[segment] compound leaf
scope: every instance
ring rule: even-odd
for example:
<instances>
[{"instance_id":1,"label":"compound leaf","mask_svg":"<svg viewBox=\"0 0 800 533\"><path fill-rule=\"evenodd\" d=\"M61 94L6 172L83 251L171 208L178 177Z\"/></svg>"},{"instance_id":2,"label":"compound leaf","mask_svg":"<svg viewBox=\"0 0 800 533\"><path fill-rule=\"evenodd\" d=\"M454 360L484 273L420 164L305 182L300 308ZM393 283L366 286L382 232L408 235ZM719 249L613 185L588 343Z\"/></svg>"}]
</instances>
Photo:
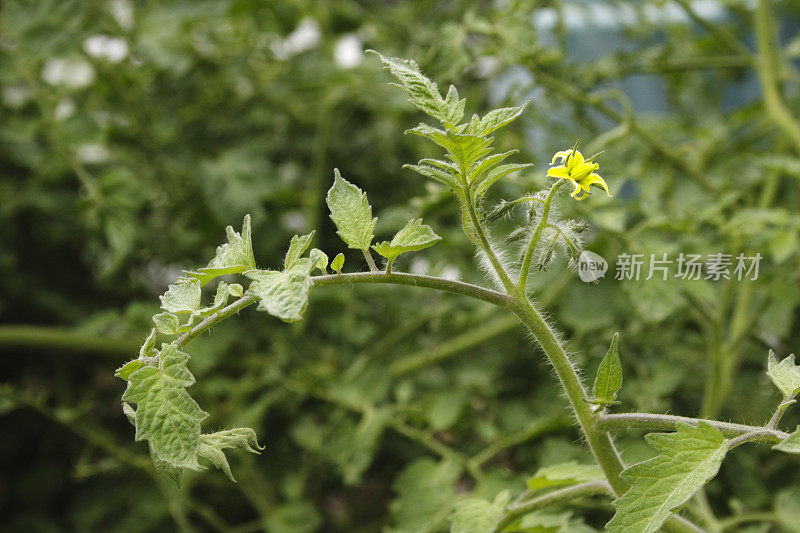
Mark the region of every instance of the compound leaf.
<instances>
[{"instance_id":1,"label":"compound leaf","mask_svg":"<svg viewBox=\"0 0 800 533\"><path fill-rule=\"evenodd\" d=\"M372 209L363 191L340 176L339 170L335 169L335 177L333 185L327 194L326 202L331 213L330 217L336 225L340 236L345 243L351 248L363 250L368 250L374 237L374 230L377 219L372 217Z\"/></svg>"},{"instance_id":2,"label":"compound leaf","mask_svg":"<svg viewBox=\"0 0 800 533\"><path fill-rule=\"evenodd\" d=\"M450 516L451 526L450 533L484 533L493 530L504 515L506 507L510 500L510 491L502 491L495 498L493 502L479 498L471 498L463 500L455 504L454 513Z\"/></svg>"},{"instance_id":3,"label":"compound leaf","mask_svg":"<svg viewBox=\"0 0 800 533\"><path fill-rule=\"evenodd\" d=\"M768 360L768 367L767 374L774 384L781 392L785 399L792 399L800 390L800 366L796 365L794 354L788 356L779 362L773 351L770 349Z\"/></svg>"},{"instance_id":4,"label":"compound leaf","mask_svg":"<svg viewBox=\"0 0 800 533\"><path fill-rule=\"evenodd\" d=\"M176 468L201 469L196 460L200 443L200 424L207 416L189 395L185 389L195 383L194 378L186 366L189 356L181 351L173 344L165 345L160 353L158 366L144 366L130 375L128 386L122 398L126 402L132 402L137 404L135 419L137 441L148 440L153 456Z\"/></svg>"},{"instance_id":5,"label":"compound leaf","mask_svg":"<svg viewBox=\"0 0 800 533\"><path fill-rule=\"evenodd\" d=\"M390 260L394 260L398 256L403 253L421 250L437 243L441 238L428 226L422 224L422 219L413 219L395 235L391 242L385 241L373 247L378 254Z\"/></svg>"},{"instance_id":6,"label":"compound leaf","mask_svg":"<svg viewBox=\"0 0 800 533\"><path fill-rule=\"evenodd\" d=\"M204 459L217 468L223 471L231 481L235 481L228 462L223 450L226 449L237 448L252 453L257 454L264 448L258 444L257 436L252 428L234 428L227 430L221 431L209 434L204 434L200 436L200 444L198 452L199 457Z\"/></svg>"},{"instance_id":7,"label":"compound leaf","mask_svg":"<svg viewBox=\"0 0 800 533\"><path fill-rule=\"evenodd\" d=\"M653 433L645 436L646 441L661 454L656 457L631 466L623 471L622 477L631 484L631 488L613 503L617 513L606 526L608 532L623 532L652 533L658 530L667 519L672 511L684 504L717 473L728 448L728 442L716 428L701 421L697 426L678 424L676 433Z\"/></svg>"},{"instance_id":8,"label":"compound leaf","mask_svg":"<svg viewBox=\"0 0 800 533\"><path fill-rule=\"evenodd\" d=\"M618 350L618 345L619 333L615 333L612 339L610 347L599 366L593 388L594 397L594 402L602 406L606 406L616 403L616 396L621 387L623 382L621 365Z\"/></svg>"},{"instance_id":9,"label":"compound leaf","mask_svg":"<svg viewBox=\"0 0 800 533\"><path fill-rule=\"evenodd\" d=\"M300 321L308 303L308 292L313 283L311 279L310 272L313 266L311 259L302 258L290 269L282 272L265 270L255 270L245 273L253 282L247 292L259 298L258 310L263 310L287 322Z\"/></svg>"}]
</instances>

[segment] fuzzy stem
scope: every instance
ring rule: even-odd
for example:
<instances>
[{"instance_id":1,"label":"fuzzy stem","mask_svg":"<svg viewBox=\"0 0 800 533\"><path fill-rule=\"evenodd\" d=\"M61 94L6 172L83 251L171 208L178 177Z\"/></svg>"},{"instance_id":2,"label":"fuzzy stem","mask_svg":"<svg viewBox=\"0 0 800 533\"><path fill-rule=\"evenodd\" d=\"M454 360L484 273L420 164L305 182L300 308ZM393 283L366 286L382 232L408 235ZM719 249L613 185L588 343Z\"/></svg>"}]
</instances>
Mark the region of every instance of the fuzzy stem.
<instances>
[{"instance_id":1,"label":"fuzzy stem","mask_svg":"<svg viewBox=\"0 0 800 533\"><path fill-rule=\"evenodd\" d=\"M549 215L552 201L559 189L567 180L559 180L552 186L544 203L543 209L540 221L532 236L526 249L521 268L517 285L520 292L525 295L527 280L534 251L544 229L548 224Z\"/></svg>"},{"instance_id":2,"label":"fuzzy stem","mask_svg":"<svg viewBox=\"0 0 800 533\"><path fill-rule=\"evenodd\" d=\"M485 252L503 285L509 293L514 291L515 285L508 274L489 243L486 233L479 219L474 205L470 198L469 192L467 195L467 204L469 216L479 240L481 249Z\"/></svg>"},{"instance_id":3,"label":"fuzzy stem","mask_svg":"<svg viewBox=\"0 0 800 533\"><path fill-rule=\"evenodd\" d=\"M553 491L538 497L508 507L505 515L495 528L494 531L498 533L502 531L516 520L525 515L552 505L561 503L578 498L599 495L613 496L613 494L607 482L603 481L592 481Z\"/></svg>"},{"instance_id":4,"label":"fuzzy stem","mask_svg":"<svg viewBox=\"0 0 800 533\"><path fill-rule=\"evenodd\" d=\"M588 445L615 495L621 495L628 490L629 484L619 476L624 468L624 464L607 431L600 427L592 410L592 405L586 401L587 395L582 383L570 359L552 328L546 322L539 312L527 298L514 298L511 309L529 329L547 356L558 376ZM681 532L694 532L701 531L696 525L677 515L672 515L664 525L666 531Z\"/></svg>"},{"instance_id":5,"label":"fuzzy stem","mask_svg":"<svg viewBox=\"0 0 800 533\"><path fill-rule=\"evenodd\" d=\"M375 272L379 270L368 248L364 250L362 250L365 259L368 265L371 272Z\"/></svg>"},{"instance_id":6,"label":"fuzzy stem","mask_svg":"<svg viewBox=\"0 0 800 533\"><path fill-rule=\"evenodd\" d=\"M597 416L597 425L605 431L634 429L675 430L680 422L696 426L700 421L706 423L716 428L726 437L737 437L751 434L755 432L760 432L760 441L766 443L778 443L788 438L789 434L773 429L765 432L763 427L747 425L670 415L646 413L625 413L621 414L601 414Z\"/></svg>"},{"instance_id":7,"label":"fuzzy stem","mask_svg":"<svg viewBox=\"0 0 800 533\"><path fill-rule=\"evenodd\" d=\"M572 363L555 333L538 311L527 299L515 299L515 305L512 310L528 328L544 351L554 368L576 416L578 422L597 461L615 492L622 495L630 486L619 476L624 467L621 459L609 436L596 423L591 404L586 401L586 392Z\"/></svg>"}]
</instances>

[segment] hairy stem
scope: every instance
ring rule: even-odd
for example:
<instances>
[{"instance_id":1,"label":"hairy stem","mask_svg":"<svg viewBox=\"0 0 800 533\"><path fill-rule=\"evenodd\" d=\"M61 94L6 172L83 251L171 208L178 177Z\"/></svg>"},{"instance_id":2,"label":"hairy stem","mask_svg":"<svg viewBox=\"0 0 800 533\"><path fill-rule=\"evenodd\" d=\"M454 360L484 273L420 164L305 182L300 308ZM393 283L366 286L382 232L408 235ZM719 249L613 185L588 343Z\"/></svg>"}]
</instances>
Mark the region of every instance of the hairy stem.
<instances>
[{"instance_id":1,"label":"hairy stem","mask_svg":"<svg viewBox=\"0 0 800 533\"><path fill-rule=\"evenodd\" d=\"M711 420L669 415L645 413L625 413L621 414L601 414L597 416L596 424L605 431L634 429L675 430L680 422L696 426L700 421L706 423L716 428L726 437L738 437L759 432L760 441L766 443L778 443L788 438L788 434L777 430L756 426L752 426Z\"/></svg>"},{"instance_id":2,"label":"hairy stem","mask_svg":"<svg viewBox=\"0 0 800 533\"><path fill-rule=\"evenodd\" d=\"M362 251L365 259L368 265L371 272L376 272L379 270L372 256L370 250L366 249Z\"/></svg>"},{"instance_id":3,"label":"hairy stem","mask_svg":"<svg viewBox=\"0 0 800 533\"><path fill-rule=\"evenodd\" d=\"M498 533L502 531L516 520L525 515L552 505L561 503L578 498L599 495L613 496L613 492L607 482L603 481L594 481L576 485L553 491L520 503L508 507L505 515L495 528L494 531Z\"/></svg>"},{"instance_id":4,"label":"hairy stem","mask_svg":"<svg viewBox=\"0 0 800 533\"><path fill-rule=\"evenodd\" d=\"M549 326L540 313L527 298L516 297L513 301L512 310L529 329L547 356L553 366L565 392L587 443L615 495L619 496L628 490L629 484L619 476L624 468L624 464L609 434L597 422L596 416L592 411L592 405L586 401L586 392L576 370L553 329ZM677 515L672 515L664 525L666 531L683 532L695 532L700 530L696 525Z\"/></svg>"},{"instance_id":5,"label":"hairy stem","mask_svg":"<svg viewBox=\"0 0 800 533\"><path fill-rule=\"evenodd\" d=\"M532 235L527 247L522 263L517 285L521 293L525 294L527 284L527 280L533 255L542 233L544 229L548 224L549 217L552 201L560 188L567 180L559 180L552 186L544 203L543 209L540 221L537 227Z\"/></svg>"},{"instance_id":6,"label":"hairy stem","mask_svg":"<svg viewBox=\"0 0 800 533\"><path fill-rule=\"evenodd\" d=\"M469 216L479 240L481 249L485 252L502 283L505 288L509 293L513 292L515 285L489 243L486 233L479 219L474 205L467 192L466 204L467 202Z\"/></svg>"},{"instance_id":7,"label":"hairy stem","mask_svg":"<svg viewBox=\"0 0 800 533\"><path fill-rule=\"evenodd\" d=\"M481 300L503 307L508 307L511 301L508 296L496 291L464 282L430 276L396 272L389 274L382 272L358 272L339 275L335 274L316 276L312 277L315 286L332 286L364 283L405 285L430 288L446 292L464 295Z\"/></svg>"},{"instance_id":8,"label":"hairy stem","mask_svg":"<svg viewBox=\"0 0 800 533\"><path fill-rule=\"evenodd\" d=\"M538 311L528 300L516 299L513 311L528 328L544 351L555 370L593 454L604 472L611 486L618 495L624 493L630 486L619 476L624 467L621 459L609 436L596 424L591 404L586 401L587 395L576 370L555 333Z\"/></svg>"}]
</instances>

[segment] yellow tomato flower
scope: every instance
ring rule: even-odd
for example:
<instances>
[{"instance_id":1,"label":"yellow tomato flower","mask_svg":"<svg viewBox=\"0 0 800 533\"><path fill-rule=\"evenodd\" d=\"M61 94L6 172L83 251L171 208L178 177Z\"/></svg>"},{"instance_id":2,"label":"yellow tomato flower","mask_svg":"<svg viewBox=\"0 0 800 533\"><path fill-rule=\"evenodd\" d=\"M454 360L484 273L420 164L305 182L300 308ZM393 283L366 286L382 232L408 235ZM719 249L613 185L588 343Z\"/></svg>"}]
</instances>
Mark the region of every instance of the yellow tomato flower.
<instances>
[{"instance_id":1,"label":"yellow tomato flower","mask_svg":"<svg viewBox=\"0 0 800 533\"><path fill-rule=\"evenodd\" d=\"M561 165L549 168L546 176L564 179L572 181L575 187L571 195L574 198L579 201L585 199L590 193L590 186L593 185L602 189L611 197L607 184L600 175L594 172L599 168L599 164L592 161L593 157L586 161L580 151L575 148L558 152L552 157L551 166L560 161ZM580 197L575 196L582 192Z\"/></svg>"}]
</instances>

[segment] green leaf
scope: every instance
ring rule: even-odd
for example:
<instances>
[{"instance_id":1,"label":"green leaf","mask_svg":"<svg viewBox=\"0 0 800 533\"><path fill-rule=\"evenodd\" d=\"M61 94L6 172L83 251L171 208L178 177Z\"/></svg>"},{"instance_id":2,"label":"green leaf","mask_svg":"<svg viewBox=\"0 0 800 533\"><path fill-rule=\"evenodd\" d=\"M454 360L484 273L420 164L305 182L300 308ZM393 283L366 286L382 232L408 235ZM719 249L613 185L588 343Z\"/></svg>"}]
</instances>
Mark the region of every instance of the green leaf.
<instances>
[{"instance_id":1,"label":"green leaf","mask_svg":"<svg viewBox=\"0 0 800 533\"><path fill-rule=\"evenodd\" d=\"M410 169L432 180L451 188L459 187L458 178L453 172L425 164L412 165L406 164L402 168Z\"/></svg>"},{"instance_id":2,"label":"green leaf","mask_svg":"<svg viewBox=\"0 0 800 533\"><path fill-rule=\"evenodd\" d=\"M478 178L482 176L501 162L512 155L518 153L518 150L513 150L498 154L493 154L478 161L473 164L469 172L467 182L472 183Z\"/></svg>"},{"instance_id":3,"label":"green leaf","mask_svg":"<svg viewBox=\"0 0 800 533\"><path fill-rule=\"evenodd\" d=\"M175 335L180 324L177 316L171 313L165 312L153 316L153 321L158 331L166 335Z\"/></svg>"},{"instance_id":4,"label":"green leaf","mask_svg":"<svg viewBox=\"0 0 800 533\"><path fill-rule=\"evenodd\" d=\"M307 248L308 248L315 233L315 230L305 236L293 236L291 240L290 245L284 260L284 269L288 270L294 267L298 262Z\"/></svg>"},{"instance_id":5,"label":"green leaf","mask_svg":"<svg viewBox=\"0 0 800 533\"><path fill-rule=\"evenodd\" d=\"M767 374L774 384L781 392L785 399L790 399L800 392L800 367L795 364L795 358L793 353L779 362L774 352L770 349L768 359L768 367Z\"/></svg>"},{"instance_id":6,"label":"green leaf","mask_svg":"<svg viewBox=\"0 0 800 533\"><path fill-rule=\"evenodd\" d=\"M631 484L631 488L613 503L617 513L605 528L610 532L625 532L652 533L658 530L673 511L683 505L717 473L728 448L728 442L716 428L701 421L697 426L679 423L676 432L665 434L661 433L647 434L645 440L661 454L656 457L631 466L623 471L622 477Z\"/></svg>"},{"instance_id":7,"label":"green leaf","mask_svg":"<svg viewBox=\"0 0 800 533\"><path fill-rule=\"evenodd\" d=\"M262 310L287 322L300 321L308 303L308 292L313 283L310 276L310 271L313 266L310 259L306 258L299 261L293 268L281 272L265 270L252 270L245 275L254 281L247 292L259 298L258 310Z\"/></svg>"},{"instance_id":8,"label":"green leaf","mask_svg":"<svg viewBox=\"0 0 800 533\"><path fill-rule=\"evenodd\" d=\"M309 256L313 263L313 268L320 270L323 274L327 273L327 268L329 261L327 254L321 250L316 248L314 248L310 251Z\"/></svg>"},{"instance_id":9,"label":"green leaf","mask_svg":"<svg viewBox=\"0 0 800 533\"><path fill-rule=\"evenodd\" d=\"M478 498L469 498L456 503L454 511L450 517L451 525L450 533L484 533L493 531L497 524L504 515L506 507L510 500L510 491L502 491L495 498L493 502Z\"/></svg>"},{"instance_id":10,"label":"green leaf","mask_svg":"<svg viewBox=\"0 0 800 533\"><path fill-rule=\"evenodd\" d=\"M160 297L162 309L170 313L193 312L200 309L201 299L201 282L197 279L179 278L175 284L169 285L168 291Z\"/></svg>"},{"instance_id":11,"label":"green leaf","mask_svg":"<svg viewBox=\"0 0 800 533\"><path fill-rule=\"evenodd\" d=\"M377 55L384 64L385 68L401 82L395 85L406 91L411 97L409 101L427 114L450 126L455 126L463 119L465 100L459 98L457 90L451 85L446 98L442 98L436 83L432 81L421 72L417 63L412 60L399 58L385 57L377 52L371 51Z\"/></svg>"},{"instance_id":12,"label":"green leaf","mask_svg":"<svg viewBox=\"0 0 800 533\"><path fill-rule=\"evenodd\" d=\"M510 173L533 166L533 165L529 163L523 164L509 164L497 166L481 176L476 177L475 183L473 185L473 194L475 199L479 200L483 197L490 187L500 179Z\"/></svg>"},{"instance_id":13,"label":"green leaf","mask_svg":"<svg viewBox=\"0 0 800 533\"><path fill-rule=\"evenodd\" d=\"M145 362L140 359L135 359L130 361L121 367L116 370L115 376L125 380L129 380L131 375L135 372L143 367L148 366Z\"/></svg>"},{"instance_id":14,"label":"green leaf","mask_svg":"<svg viewBox=\"0 0 800 533\"><path fill-rule=\"evenodd\" d=\"M573 461L541 467L532 477L527 480L526 484L531 491L536 491L557 486L570 485L586 482L600 480L604 479L604 475L601 469L598 465L589 465L579 464Z\"/></svg>"},{"instance_id":15,"label":"green leaf","mask_svg":"<svg viewBox=\"0 0 800 533\"><path fill-rule=\"evenodd\" d=\"M619 333L615 333L612 339L610 347L599 366L593 388L594 397L594 402L602 406L613 405L616 401L617 392L620 390L623 381L621 365L618 350L618 345Z\"/></svg>"},{"instance_id":16,"label":"green leaf","mask_svg":"<svg viewBox=\"0 0 800 533\"><path fill-rule=\"evenodd\" d=\"M377 219L372 217L372 209L363 191L340 176L339 170L335 169L335 176L334 183L327 195L326 202L331 213L331 217L338 229L338 234L347 245L351 248L363 250L368 250L374 237L374 230Z\"/></svg>"},{"instance_id":17,"label":"green leaf","mask_svg":"<svg viewBox=\"0 0 800 533\"><path fill-rule=\"evenodd\" d=\"M480 118L475 114L471 119L469 124L468 133L476 135L483 136L487 135L512 122L522 114L529 101L525 101L521 106L497 109L489 112L484 117Z\"/></svg>"},{"instance_id":18,"label":"green leaf","mask_svg":"<svg viewBox=\"0 0 800 533\"><path fill-rule=\"evenodd\" d=\"M199 456L224 472L231 481L235 481L223 449L236 448L252 453L257 454L264 448L258 444L257 436L251 428L235 428L227 430L221 431L209 434L204 434L200 436L200 446L198 452Z\"/></svg>"},{"instance_id":19,"label":"green leaf","mask_svg":"<svg viewBox=\"0 0 800 533\"><path fill-rule=\"evenodd\" d=\"M406 533L435 530L443 514L452 504L455 496L454 485L461 473L461 467L455 463L446 460L438 462L429 457L422 457L411 462L396 479L393 488L397 495L390 505L390 510L396 527L389 530L395 533Z\"/></svg>"},{"instance_id":20,"label":"green leaf","mask_svg":"<svg viewBox=\"0 0 800 533\"><path fill-rule=\"evenodd\" d=\"M526 515L520 520L519 525L515 525L510 529L506 530L516 533L596 533L597 530L588 526L580 519L573 518L571 512L557 513L542 511L537 511Z\"/></svg>"},{"instance_id":21,"label":"green leaf","mask_svg":"<svg viewBox=\"0 0 800 533\"><path fill-rule=\"evenodd\" d=\"M200 443L200 424L207 416L189 395L185 389L195 383L194 378L186 366L189 356L181 351L173 344L164 345L159 357L159 366L145 366L130 375L128 386L122 398L123 401L136 403L136 441L148 440L154 456L174 467L188 468L198 470L197 456Z\"/></svg>"},{"instance_id":22,"label":"green leaf","mask_svg":"<svg viewBox=\"0 0 800 533\"><path fill-rule=\"evenodd\" d=\"M228 291L230 295L236 298L238 298L242 297L243 293L243 286L237 283L233 283L228 286Z\"/></svg>"},{"instance_id":23,"label":"green leaf","mask_svg":"<svg viewBox=\"0 0 800 533\"><path fill-rule=\"evenodd\" d=\"M216 277L248 271L256 268L252 247L251 226L250 214L244 217L242 232L237 234L231 226L226 227L228 242L217 247L216 254L206 267L201 268L194 272L187 272L187 275L199 280L201 285L205 285Z\"/></svg>"},{"instance_id":24,"label":"green leaf","mask_svg":"<svg viewBox=\"0 0 800 533\"><path fill-rule=\"evenodd\" d=\"M394 260L398 256L403 253L421 250L431 246L442 239L440 236L436 235L430 227L422 224L422 219L411 219L394 237L391 242L385 241L372 247L378 254L390 260Z\"/></svg>"},{"instance_id":25,"label":"green leaf","mask_svg":"<svg viewBox=\"0 0 800 533\"><path fill-rule=\"evenodd\" d=\"M773 449L788 453L796 454L800 454L800 426L797 426L796 430L792 433L786 439L772 447Z\"/></svg>"},{"instance_id":26,"label":"green leaf","mask_svg":"<svg viewBox=\"0 0 800 533\"><path fill-rule=\"evenodd\" d=\"M345 260L344 254L340 253L335 256L335 257L331 264L331 269L340 274L344 264Z\"/></svg>"}]
</instances>

